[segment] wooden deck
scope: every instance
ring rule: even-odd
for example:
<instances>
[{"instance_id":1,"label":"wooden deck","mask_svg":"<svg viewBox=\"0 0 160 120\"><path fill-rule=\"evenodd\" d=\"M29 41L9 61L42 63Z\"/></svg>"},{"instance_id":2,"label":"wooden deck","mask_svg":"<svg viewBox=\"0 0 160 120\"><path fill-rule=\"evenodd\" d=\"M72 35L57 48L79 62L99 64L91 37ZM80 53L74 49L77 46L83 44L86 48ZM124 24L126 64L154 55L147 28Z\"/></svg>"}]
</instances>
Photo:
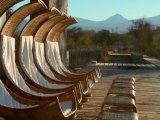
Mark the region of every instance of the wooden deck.
<instances>
[{"instance_id":1,"label":"wooden deck","mask_svg":"<svg viewBox=\"0 0 160 120\"><path fill-rule=\"evenodd\" d=\"M160 120L160 71L158 70L124 70L112 69L108 69L108 70L103 68L102 72L104 76L100 81L100 82L95 84L95 85L91 90L90 92L93 93L93 97L89 98L90 101L86 103L84 103L84 107L82 110L78 110L77 112L77 116L76 120L96 120L99 112L100 112L100 107L104 97L105 96L112 81L117 76L133 76L136 78L136 82L135 86L137 103L136 103L138 111L139 119L142 120Z\"/></svg>"}]
</instances>

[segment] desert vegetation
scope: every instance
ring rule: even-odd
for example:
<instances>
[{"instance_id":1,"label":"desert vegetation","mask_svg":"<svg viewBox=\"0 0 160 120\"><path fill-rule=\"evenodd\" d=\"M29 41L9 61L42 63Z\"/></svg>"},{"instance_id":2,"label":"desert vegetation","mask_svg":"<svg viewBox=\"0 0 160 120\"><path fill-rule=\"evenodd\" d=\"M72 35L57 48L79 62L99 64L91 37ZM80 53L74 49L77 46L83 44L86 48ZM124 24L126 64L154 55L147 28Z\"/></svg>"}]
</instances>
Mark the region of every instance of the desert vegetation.
<instances>
[{"instance_id":1,"label":"desert vegetation","mask_svg":"<svg viewBox=\"0 0 160 120\"><path fill-rule=\"evenodd\" d=\"M68 32L67 47L70 52L70 59L72 63L73 56L76 58L75 56L77 55L80 56L78 60L81 65L79 63L78 65L82 66L87 64L89 61L94 60L105 62L108 60L107 55L108 51L110 51L122 53L129 53L134 52L142 54L146 54L153 57L160 58L160 54L158 54L160 50L160 27L156 27L152 26L152 24L148 22L146 22L144 18L141 19L133 21L133 25L129 28L128 32L124 34L120 34L115 32L111 32L107 30L93 31L95 30L84 30L80 28L72 28L68 29ZM76 62L73 63L77 64Z\"/></svg>"}]
</instances>

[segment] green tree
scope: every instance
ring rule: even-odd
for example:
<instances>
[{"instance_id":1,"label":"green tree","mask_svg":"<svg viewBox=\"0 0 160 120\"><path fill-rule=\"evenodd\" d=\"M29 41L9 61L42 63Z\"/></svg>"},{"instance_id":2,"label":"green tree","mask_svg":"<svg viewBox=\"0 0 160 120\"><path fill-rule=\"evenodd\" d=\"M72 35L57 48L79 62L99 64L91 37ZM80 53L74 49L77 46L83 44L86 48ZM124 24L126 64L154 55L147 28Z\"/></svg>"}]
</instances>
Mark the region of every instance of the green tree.
<instances>
[{"instance_id":1,"label":"green tree","mask_svg":"<svg viewBox=\"0 0 160 120\"><path fill-rule=\"evenodd\" d=\"M93 41L96 46L102 48L106 48L104 49L109 48L107 47L111 44L110 41L111 43L110 38L110 32L107 30L102 30L98 32L97 32L93 38Z\"/></svg>"},{"instance_id":2,"label":"green tree","mask_svg":"<svg viewBox=\"0 0 160 120\"><path fill-rule=\"evenodd\" d=\"M152 45L153 37L153 31L152 27L150 23L145 21L144 18L142 19L137 20L135 21L131 21L133 22L133 26L129 29L129 33L128 34L133 36L135 37L134 48L135 51L143 53L151 49Z\"/></svg>"},{"instance_id":3,"label":"green tree","mask_svg":"<svg viewBox=\"0 0 160 120\"><path fill-rule=\"evenodd\" d=\"M68 29L68 41L67 41L69 49L70 48L74 48L78 49L78 48L80 49L81 47L85 48L83 47L89 48L87 47L92 47L93 43L92 44L92 39L96 32L92 30L83 30L80 28L70 28L72 29Z\"/></svg>"},{"instance_id":4,"label":"green tree","mask_svg":"<svg viewBox=\"0 0 160 120\"><path fill-rule=\"evenodd\" d=\"M90 36L84 35L80 37L78 43L79 46L83 47L87 47L87 48L91 46L92 46L92 40L88 37Z\"/></svg>"}]
</instances>

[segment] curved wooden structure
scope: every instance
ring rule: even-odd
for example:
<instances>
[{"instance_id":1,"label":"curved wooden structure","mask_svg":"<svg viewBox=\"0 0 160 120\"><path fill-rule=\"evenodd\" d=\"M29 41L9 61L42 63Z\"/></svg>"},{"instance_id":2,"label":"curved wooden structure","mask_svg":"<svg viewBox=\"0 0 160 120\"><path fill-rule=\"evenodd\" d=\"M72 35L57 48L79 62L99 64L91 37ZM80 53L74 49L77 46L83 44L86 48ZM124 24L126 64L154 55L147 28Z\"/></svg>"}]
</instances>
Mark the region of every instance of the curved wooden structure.
<instances>
[{"instance_id":1,"label":"curved wooden structure","mask_svg":"<svg viewBox=\"0 0 160 120\"><path fill-rule=\"evenodd\" d=\"M42 1L43 0L37 0L38 2L28 4L20 8L12 14L10 18L6 22L3 28L1 33L2 37L0 45L0 55L2 67L2 71L7 79L3 79L3 84L0 80L0 92L5 93L0 98L0 116L8 120L29 120L27 119L36 120L60 120L71 119L77 109L77 100L80 104L81 94L81 90L88 92L88 87L91 87L95 81L93 80L100 77L99 69L95 69L84 73L75 73L68 70L64 65L61 60L59 50L58 42L57 42L60 35L66 27L76 22L74 18L69 17L65 14L61 14L57 9L54 9L50 12ZM113 105L123 107L127 105L131 106L136 113L135 101L133 103L133 97L135 100L134 85L129 83L123 84L123 79L114 83L109 90L108 95L113 94L118 96L107 96L105 104L109 105ZM61 71L58 75L54 70L50 71L57 74L51 78L45 75L45 70L41 71L37 61L36 57L35 53L42 52L42 59L45 59L45 56L50 57L43 53L47 51L44 48L44 42L52 44L53 59L55 63ZM35 13L36 15L25 27L21 33L21 37L19 53L20 64L27 79L24 79L19 72L15 62L15 40L13 37L16 30L19 24L28 16ZM21 1L15 0L6 0L6 2L3 0L0 3L0 7L3 7L2 11L0 10L0 15L2 15L5 10L12 5ZM119 100L124 100L124 98L131 99L125 103L124 101L116 102ZM12 102L11 104L3 104L5 100ZM34 49L40 49L32 53L32 47L34 44ZM42 65L49 66L41 62ZM128 88L124 85L129 84ZM5 2L6 6L2 6ZM33 40L33 36L35 36L34 42ZM132 103L128 104L131 100ZM33 57L34 54L35 60ZM60 85L64 85L63 87Z\"/></svg>"},{"instance_id":2,"label":"curved wooden structure","mask_svg":"<svg viewBox=\"0 0 160 120\"><path fill-rule=\"evenodd\" d=\"M30 34L33 35L35 34L35 32L43 22L43 21L47 20L49 15L51 15L49 13L45 13L43 14L38 16L31 20L24 28L21 34L21 36L30 35ZM64 77L63 77L59 74L55 76L57 77L57 78L61 80L63 80L64 78ZM66 78L65 76L65 82L66 81L71 81L71 79L76 79L74 78ZM55 10L57 9L52 9L52 11ZM42 25L42 29L45 29L43 27ZM77 78L76 81L78 80ZM65 14L64 16L66 16ZM55 72L54 74L56 74ZM45 25L44 26L45 28Z\"/></svg>"},{"instance_id":3,"label":"curved wooden structure","mask_svg":"<svg viewBox=\"0 0 160 120\"><path fill-rule=\"evenodd\" d=\"M8 36L13 36L15 31L17 27L21 22L24 18L31 14L36 13L42 11L49 11L45 8L47 7L42 3L43 2L39 0L38 2L28 4L20 8L14 13L12 15L7 21L5 25L3 26L2 33L1 32L2 36L4 34ZM35 90L39 89L42 92L48 91L49 92L55 92L58 91L56 92L60 91L55 89L54 90L43 87L40 86L32 82L32 88L35 88ZM33 87L34 84L37 88ZM55 13L57 13L56 11ZM66 90L65 88L64 90Z\"/></svg>"},{"instance_id":4,"label":"curved wooden structure","mask_svg":"<svg viewBox=\"0 0 160 120\"><path fill-rule=\"evenodd\" d=\"M68 21L64 23L64 22L56 24L51 30L48 35L47 38L47 40L53 41L51 40L55 41L52 43L53 45L56 40L57 41L61 33L65 28L71 24L73 24L77 22L75 19L70 17L70 21ZM94 82L90 79L93 79L93 75L94 73L90 75L88 80L89 86L90 87L92 87ZM62 69L62 73L61 71L58 71L62 74L65 73L65 71L64 73L62 67L63 68L60 64L62 63L60 63L61 59L57 59L58 60L55 62L59 64L59 68ZM57 51L55 52L59 54L59 51ZM61 56L57 57L60 58L60 57ZM52 54L54 54L53 52Z\"/></svg>"},{"instance_id":5,"label":"curved wooden structure","mask_svg":"<svg viewBox=\"0 0 160 120\"><path fill-rule=\"evenodd\" d=\"M30 3L20 8L11 15L11 16L6 22L2 29L1 34L2 35L13 36L18 26L28 15L33 14L38 12L47 11L47 9L45 5L39 2L34 2L36 3Z\"/></svg>"},{"instance_id":6,"label":"curved wooden structure","mask_svg":"<svg viewBox=\"0 0 160 120\"><path fill-rule=\"evenodd\" d=\"M0 0L0 17L12 6L19 2L23 1L21 0Z\"/></svg>"},{"instance_id":7,"label":"curved wooden structure","mask_svg":"<svg viewBox=\"0 0 160 120\"><path fill-rule=\"evenodd\" d=\"M58 29L63 26L63 25L69 23L67 24L76 22L75 19L71 18L68 18L68 20L60 22L54 26L53 26L52 30L54 30L53 33L54 33L56 29ZM51 67L49 64L50 68L55 75L56 73L56 77L60 79L65 79L67 76L64 77L62 73L62 76L60 72L58 75L56 71L55 73L55 70L52 68ZM82 82L82 80L85 81L86 81L86 78L84 77L83 78L79 78ZM67 17L64 13L63 15ZM48 30L46 30L47 32L45 33L48 33ZM73 78L70 79L73 80ZM56 62L55 64L57 64ZM36 39L35 38L35 40L36 40Z\"/></svg>"},{"instance_id":8,"label":"curved wooden structure","mask_svg":"<svg viewBox=\"0 0 160 120\"><path fill-rule=\"evenodd\" d=\"M57 102L57 105L55 100L58 99L58 98L63 100L64 101L68 100L72 101L73 105L72 108L73 106L73 111L72 111L69 113L70 115L74 113L76 109L76 103L77 105L74 93L74 91L67 92L59 95L58 94L54 97L52 96L48 97L43 95L40 97L41 96L35 96L35 92L34 95L26 93L25 91L18 89L14 83L13 83L11 79L12 79L12 74L11 76L12 72L11 74L12 70L12 67L7 69L6 63L7 64L12 62L9 62L7 63L4 58L5 58L5 53L10 53L10 49L6 49L8 48L15 45L13 40L11 38L11 40L9 39L6 41L6 40L2 38L3 42L1 40L1 51L3 52L0 54L4 56L2 57L1 55L1 63L3 68L6 75L6 78L10 78L8 79L10 80L4 79L7 80L6 82L3 80L6 85L11 89L11 90L10 94L13 91L14 91L14 94L11 94L16 99L19 101L20 98L20 101L23 101L25 97L25 101L25 102L29 102L27 101L26 101L27 99L31 101L30 102L32 101L32 104L49 103L47 102L52 101L51 105L52 104L56 106L52 106L52 110L54 107L55 111L56 111L62 114L64 112L60 112L61 103ZM26 84L24 83L23 85L19 84L22 90L22 86L24 86L26 88L24 85ZM64 118L68 115L61 115L63 116L58 116ZM14 53L10 55L9 56L9 57L6 58L13 57L10 57L15 54ZM12 60L13 59L8 59L8 61ZM11 48L11 50L14 50L14 48ZM9 43L10 45L6 45ZM12 119L14 118L12 115ZM7 41L8 41L8 43L6 43ZM18 75L17 73L16 77ZM11 115L8 116L11 117ZM19 96L21 97L16 97ZM13 64L12 66L14 66ZM36 94L38 95L38 93ZM6 115L5 113L4 115ZM33 114L32 116L34 116ZM22 79L21 80L22 82ZM12 112L13 114L13 111ZM8 112L7 113L8 115ZM56 115L55 116L56 118Z\"/></svg>"},{"instance_id":9,"label":"curved wooden structure","mask_svg":"<svg viewBox=\"0 0 160 120\"><path fill-rule=\"evenodd\" d=\"M56 92L56 89L55 91L51 89L50 92L45 92L49 94L46 94L38 93L30 89L26 84L26 80L23 79L18 70L15 63L14 53L15 47L15 40L11 38L4 36L3 36L1 41L1 55L2 53L1 61L2 67L5 73L5 78L4 83L10 90L19 95L28 99L32 96L32 100L33 99L37 101L41 101L39 102L46 101L46 102L49 101L53 100L58 96L56 95L60 95L66 92L74 89L74 87L73 87L66 89L63 91L60 90ZM43 90L46 91L46 89ZM9 54L8 56L6 55ZM7 57L7 62L6 60ZM40 92L39 90L38 92Z\"/></svg>"},{"instance_id":10,"label":"curved wooden structure","mask_svg":"<svg viewBox=\"0 0 160 120\"><path fill-rule=\"evenodd\" d=\"M36 28L40 28L39 27L44 21L48 20L48 16L49 17L51 18L56 16L52 16L52 13L48 12L47 12L42 14L41 14L34 18L29 22L28 23L24 28L22 31L20 36L23 36L34 35L36 30L38 29ZM66 80L69 81L70 81L70 79ZM51 10L55 10L57 9L53 9Z\"/></svg>"},{"instance_id":11,"label":"curved wooden structure","mask_svg":"<svg viewBox=\"0 0 160 120\"><path fill-rule=\"evenodd\" d=\"M71 78L67 79L63 80L65 79L61 79L59 80L56 78L50 69L45 59L44 48L44 43L37 42L35 38L34 41L35 39L34 44L33 48L34 46L33 52L34 62L36 66L39 70L42 75L46 77L49 82L53 82L53 83L58 80L60 82L60 81L63 82L75 83L79 83L80 80L77 79L73 81L72 82ZM51 24L53 25L47 25L50 26L52 26L56 25L56 23L60 22L58 20L57 22L54 18L54 25L52 22ZM44 29L42 28L48 26L46 25L45 23L43 27L43 24L40 28L40 29ZM69 19L60 21L61 22L64 22L62 23L69 21ZM43 32L45 36L45 33L47 34L47 32L44 32ZM45 30L47 31L50 28L48 27L48 28L48 29Z\"/></svg>"},{"instance_id":12,"label":"curved wooden structure","mask_svg":"<svg viewBox=\"0 0 160 120\"><path fill-rule=\"evenodd\" d=\"M46 40L47 40L55 42L58 40L59 36L56 36L58 37L54 39L55 34L60 34L64 29L65 31L65 28L72 24L74 24L78 22L73 18L70 17L68 21L61 23L58 24L51 29L48 34Z\"/></svg>"},{"instance_id":13,"label":"curved wooden structure","mask_svg":"<svg viewBox=\"0 0 160 120\"><path fill-rule=\"evenodd\" d=\"M19 59L20 65L22 69L28 78L28 80L30 84L32 87L32 89L36 90L36 88L40 88L38 89L42 92L45 92L41 90L45 90L49 92L50 91L55 92L66 91L67 87L62 89L63 88L58 89L50 87L52 84L53 83L49 83L49 78L45 77L43 77L39 71L39 69L38 71L35 65L32 56L33 58L32 52L31 54L32 50L33 40L29 37L25 36L27 37L24 36L24 39L21 40L20 43L19 55ZM33 70L34 68L34 71L30 72L30 69L28 65L27 61L24 60L25 55L29 55L27 54L30 53L30 56L27 56L27 58L30 62L32 67ZM51 22L51 20L59 20L63 18L63 15L62 17L60 16L56 16L51 18L47 21ZM70 87L71 86L69 82L64 82L54 81L54 84L57 83L57 85L60 84L66 85L69 86L67 85L68 83ZM27 48L22 46L28 46L29 49L25 49ZM32 77L35 75L39 77ZM29 38L29 42L27 39ZM44 83L41 83L42 81ZM21 37L23 38L23 36ZM33 73L34 75L32 75ZM40 80L41 82L39 82ZM58 85L60 86L62 85ZM49 90L48 88L49 86Z\"/></svg>"},{"instance_id":14,"label":"curved wooden structure","mask_svg":"<svg viewBox=\"0 0 160 120\"><path fill-rule=\"evenodd\" d=\"M23 32L22 30L21 36L25 35L34 34L35 31L41 23L42 25L43 26L41 27L46 26L42 24L43 23L43 22L45 19L49 21L51 18L57 17L59 20L59 17L51 15L54 17L50 17L50 19L46 18L50 15L50 14L46 12L47 13L45 13L41 15L39 15L31 20L26 26L25 28L24 26ZM81 93L78 93L77 97L80 102L82 98L81 96ZM51 79L47 77L46 76L47 81L48 79L49 81L54 83L58 81L49 80ZM80 90L78 89L80 89L78 85L76 89L76 91L80 92ZM56 24L56 20L54 18L53 21L54 19L54 24ZM71 79L70 79L69 78L67 83L70 83L68 82L72 80ZM52 9L53 12L53 10L58 11L56 9ZM65 81L61 81L61 85L63 82ZM45 18L42 16L45 15ZM68 18L66 16L63 17ZM58 13L57 11L56 13ZM51 24L53 24L52 22ZM69 82L71 83L73 82ZM58 23L58 20L57 21Z\"/></svg>"},{"instance_id":15,"label":"curved wooden structure","mask_svg":"<svg viewBox=\"0 0 160 120\"><path fill-rule=\"evenodd\" d=\"M66 21L68 18L66 16L62 15L63 16L58 16L50 19L43 24L37 31L34 37L34 40L40 42L41 42L45 41L46 37L44 37L48 35L47 34L49 31L57 22L62 21Z\"/></svg>"},{"instance_id":16,"label":"curved wooden structure","mask_svg":"<svg viewBox=\"0 0 160 120\"><path fill-rule=\"evenodd\" d=\"M38 15L34 18L28 22L22 31L20 35L21 36L30 36L30 35L34 36L37 30L41 24L42 24L50 18L61 15L57 9L52 9L52 11L48 11L43 13L40 13L40 15Z\"/></svg>"},{"instance_id":17,"label":"curved wooden structure","mask_svg":"<svg viewBox=\"0 0 160 120\"><path fill-rule=\"evenodd\" d=\"M56 80L58 79L53 75L55 74L57 74L53 72L53 74L49 67L45 59L44 48L44 43L40 43L38 40L38 42L36 41L38 38L36 36L43 35L45 36L43 36L44 38L47 34L50 28L48 26L52 27L57 25L59 23L67 23L67 22L72 20L69 19L65 19L65 20L54 22L54 25L52 22L51 25L47 25L49 26L45 25L49 23L48 22L45 24L41 26L36 35L35 34L34 45L33 53L35 64L43 76L44 75L46 77L48 77L52 79ZM80 80L72 78L67 79L65 76L65 78L61 77L62 78L58 78L59 79L67 82L68 81L75 83L80 81ZM43 29L47 30L45 32L44 31L42 35L41 31ZM50 80L50 82L55 82L52 80ZM38 50L39 52L36 51ZM43 63L43 67L42 65Z\"/></svg>"},{"instance_id":18,"label":"curved wooden structure","mask_svg":"<svg viewBox=\"0 0 160 120\"><path fill-rule=\"evenodd\" d=\"M65 76L65 78L64 78L65 80L61 79L59 80L55 77L51 70L49 69L44 57L46 56L42 53L44 53L44 43L42 43L35 41L34 44L34 49L33 54L34 58L34 62L36 66L40 72L46 79L47 80L52 83L54 83L58 81L60 83L71 83L75 84L79 83L79 81L77 78L75 82L75 79L74 81L69 78L68 79L67 81ZM40 31L41 35L45 35L45 33L48 34L45 32L41 33L41 31L45 29L46 31L51 27L57 24L59 21L53 18L54 22L52 23L50 23L52 25L49 25L50 20L50 19L39 28L37 32L38 34ZM76 87L76 93L78 101L81 102L82 99L81 92L79 85L77 86ZM63 23L69 20L69 19L65 20L61 20L60 22L64 22ZM57 17L57 19L60 19L60 17ZM67 18L65 15L64 19ZM44 66L41 66L42 65Z\"/></svg>"},{"instance_id":19,"label":"curved wooden structure","mask_svg":"<svg viewBox=\"0 0 160 120\"><path fill-rule=\"evenodd\" d=\"M57 57L56 61L58 62L59 66L59 67L63 73L63 74L74 77L79 77L86 76L90 79L92 79L92 77L96 77L93 79L97 79L98 77L97 73L97 69L94 69L88 72L84 73L74 73L68 70L63 64L61 60L59 49L59 47L58 43L55 42L55 46L54 44L55 48L56 52L55 52ZM60 34L58 33L56 37L56 38L55 37L54 39L55 35L54 33L53 40L56 41L58 41L55 39L57 38L58 38Z\"/></svg>"},{"instance_id":20,"label":"curved wooden structure","mask_svg":"<svg viewBox=\"0 0 160 120\"><path fill-rule=\"evenodd\" d=\"M10 94L1 81L0 79L0 89L3 94L0 98L0 116L7 120L45 120L53 120L53 117L55 120L64 119L66 118L70 115L63 114L61 106L59 106L59 99L57 96L56 100L55 100L51 102L40 104L42 105L37 104L31 105L33 104L25 104L21 103L18 101L14 100L14 99ZM55 110L59 110L59 111L55 111ZM62 97L61 99L63 99ZM48 111L49 109L49 113ZM56 114L54 113L56 112Z\"/></svg>"},{"instance_id":21,"label":"curved wooden structure","mask_svg":"<svg viewBox=\"0 0 160 120\"><path fill-rule=\"evenodd\" d=\"M74 18L70 17L69 16L69 20L65 22L61 22L55 25L49 32L47 36L47 39L45 40L52 41L54 35L60 33L58 32L62 32L65 28L71 24L73 24L77 22ZM55 70L52 66L52 65L49 64L49 59L48 61L48 65L52 71L57 77L57 78L62 79L67 77L69 76L64 76L63 73L59 72L59 74L56 70L56 67ZM82 82L85 87L86 85L86 89L87 88L86 84L87 85L86 79L87 80L85 77L81 78L79 76L79 78ZM47 52L45 49L46 53L45 55L46 57L47 60L49 57L48 55L47 57ZM83 93L85 93L89 90L88 89L85 90L88 90ZM72 76L71 78L70 76L71 80L73 80ZM66 14L62 14L65 15L66 17Z\"/></svg>"},{"instance_id":22,"label":"curved wooden structure","mask_svg":"<svg viewBox=\"0 0 160 120\"><path fill-rule=\"evenodd\" d=\"M71 87L75 86L74 85L70 83L65 82L61 83L63 82L54 81L54 83L49 82L48 79L49 78L44 77L39 71L35 64L34 65L33 53L32 55L33 41L33 37L31 36L22 36L22 39L20 40L20 44L19 46L20 48L18 52L19 52L19 59L20 65L23 71L26 75L28 77L28 81L30 81L30 86L34 86L36 88L40 88L38 89L42 92L47 91L47 92L51 92L52 90L52 93L65 91ZM35 90L37 89L31 88ZM43 89L44 91L42 91Z\"/></svg>"},{"instance_id":23,"label":"curved wooden structure","mask_svg":"<svg viewBox=\"0 0 160 120\"><path fill-rule=\"evenodd\" d=\"M75 73L72 72L68 70L62 62L61 60L61 56L60 55L58 42L53 42L55 49L52 51L55 51L54 55L55 53L55 58L59 66L59 67L61 70L63 74L74 77L78 77L87 76L88 78L88 82L90 85L88 86L92 87L94 82L96 82L97 78L98 78L97 69L94 69L89 72L80 74L79 72L79 74ZM60 34L59 32L56 36L56 33L54 37L57 37L52 39L54 39L58 38Z\"/></svg>"},{"instance_id":24,"label":"curved wooden structure","mask_svg":"<svg viewBox=\"0 0 160 120\"><path fill-rule=\"evenodd\" d=\"M59 49L59 48L58 43L54 41L57 41L61 33L65 28L71 24L73 24L77 22L74 18L69 18L71 19L68 23L64 24L65 23L60 23L53 27L51 31L49 33L47 37L48 40L52 40L55 42L51 43L57 45L54 47L58 47L58 48L55 49ZM62 71L60 71L61 74L65 73L65 70L62 69L65 68L62 66L64 66L62 62L61 61L59 53L59 50L54 52L58 54L56 54L54 55L57 61L55 62L59 64L59 68L63 70ZM88 75L88 82L87 82L89 87L91 88L93 85L95 81L95 79L97 79L95 75L95 73L90 74L92 75ZM54 54L53 52L52 54Z\"/></svg>"},{"instance_id":25,"label":"curved wooden structure","mask_svg":"<svg viewBox=\"0 0 160 120\"><path fill-rule=\"evenodd\" d=\"M77 105L75 93L75 88L73 87L70 89L66 89L65 91L67 92L63 92L54 96L54 94L49 96L46 93L46 97L45 95L38 96L31 94L33 93L28 93L22 90L22 86L26 84L24 80L20 81L25 83L19 88L15 85L17 84L12 81L12 77L16 78L17 76L17 72L14 76L15 69L11 67L11 68L6 65L15 62L10 59L10 57L14 58L14 51L15 44L16 43L12 44L13 42L12 38L5 41L2 37L1 51L4 56L1 55L1 63L3 67L3 71L5 74L6 79L4 80L3 81L6 86L7 84L7 89L16 100L29 104L36 104L41 106L29 109L19 109L15 108L15 109L8 106L5 107L0 105L0 116L1 116L8 120L14 120L12 119L23 120L29 120L27 119L36 120L45 120L43 119L49 120L56 119L54 120L65 119L69 119L75 112L77 108ZM40 12L44 12L48 11L46 7L41 0L38 0L38 2L28 4L20 8L12 14L8 20L6 22L2 29L1 35L14 36L14 34L18 26L28 15ZM10 51L11 53L13 52L10 56L6 50ZM11 69L11 73L9 73L6 68ZM8 64L6 60L9 58L10 61ZM27 85L23 87L26 89ZM71 104L69 108L68 103ZM17 3L13 0L13 2ZM14 71L12 74L12 70ZM23 79L20 77L19 75L20 79ZM5 58L8 57L7 59ZM8 75L10 74L11 76ZM37 95L39 94L38 92Z\"/></svg>"},{"instance_id":26,"label":"curved wooden structure","mask_svg":"<svg viewBox=\"0 0 160 120\"><path fill-rule=\"evenodd\" d=\"M57 72L56 69L52 68L52 67L49 63L48 61L47 63L50 69L58 79L63 80L65 80L66 82L67 79L73 81L77 81L77 80L82 82L84 86L86 86L87 89L83 90L85 89L81 90L84 92L82 93L87 93L88 89L86 85L87 85L86 79L87 81L86 77L81 78L83 77L79 78L81 77L78 78L65 76L62 74L60 73L62 72ZM59 22L59 23L52 27L52 28L49 32L54 29L53 34L55 32L55 28L56 29L63 26L63 25L67 25L67 22L69 24L70 22L70 24L75 22L75 20L71 18L68 18L67 20ZM45 54L46 59L48 59L46 54L48 53ZM46 46L45 48L45 52L48 52L46 50ZM65 14L62 15L67 16ZM47 32L45 33L49 33L48 32L46 29ZM56 64L58 63L53 63Z\"/></svg>"},{"instance_id":27,"label":"curved wooden structure","mask_svg":"<svg viewBox=\"0 0 160 120\"><path fill-rule=\"evenodd\" d=\"M74 80L78 81L76 80L80 81L79 80L81 81L81 86L83 94L86 94L88 91L88 83L87 85L88 78L87 76L79 77L74 78L69 76L69 77L65 75L64 75L62 71L59 71L62 69L60 69L58 64L56 63L59 63L55 60L54 51L51 49L54 49L53 42L51 42L47 40L45 46L45 56L47 63L50 68L50 69L58 79L62 79L66 80L64 79L69 79L73 81L73 80L76 81Z\"/></svg>"},{"instance_id":28,"label":"curved wooden structure","mask_svg":"<svg viewBox=\"0 0 160 120\"><path fill-rule=\"evenodd\" d=\"M65 25L63 26L63 24L62 23L60 23L53 27L52 30L49 32L49 34L47 35L47 40L55 42L58 41L58 38L60 37L61 32L68 26L66 23L66 26ZM79 75L78 75L78 73L76 74L75 73L72 73L72 75L76 75L77 76L78 75L78 77L81 77L79 76L80 74L82 75L82 74L87 74L90 73L94 75L90 75L94 77L94 79L97 79L97 77L100 78L100 71L99 71L99 68L96 69L94 69L90 71L88 73L79 73ZM74 18L71 18L74 21L73 24L78 22ZM64 73L66 73L67 75L71 75L71 74L69 74L67 72L71 73L70 71L65 72L65 70L64 70ZM64 13L63 15L67 15ZM72 24L72 21L71 24ZM73 76L74 77L74 76ZM95 80L96 81L96 80Z\"/></svg>"}]
</instances>

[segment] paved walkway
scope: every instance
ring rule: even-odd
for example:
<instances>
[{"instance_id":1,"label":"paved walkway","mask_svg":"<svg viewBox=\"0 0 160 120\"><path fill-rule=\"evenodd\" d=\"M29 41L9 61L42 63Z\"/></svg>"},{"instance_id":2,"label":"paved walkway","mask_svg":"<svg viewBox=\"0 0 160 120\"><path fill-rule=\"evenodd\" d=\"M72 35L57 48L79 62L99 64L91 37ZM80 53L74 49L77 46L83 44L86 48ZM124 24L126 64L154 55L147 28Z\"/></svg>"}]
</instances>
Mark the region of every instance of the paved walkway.
<instances>
[{"instance_id":1,"label":"paved walkway","mask_svg":"<svg viewBox=\"0 0 160 120\"><path fill-rule=\"evenodd\" d=\"M153 58L146 56L147 57L143 57L143 59L158 67L160 67L160 60L159 60L155 58Z\"/></svg>"},{"instance_id":2,"label":"paved walkway","mask_svg":"<svg viewBox=\"0 0 160 120\"><path fill-rule=\"evenodd\" d=\"M95 84L95 85L91 90L90 92L93 93L93 97L91 97L89 102L85 103L84 102L84 107L82 110L78 110L77 113L77 120L96 120L99 112L100 112L100 107L104 97L106 94L113 79L120 75L133 76L136 78L136 82L135 86L137 102L136 104L137 106L139 117L140 120L160 120L160 71L158 70L124 70L112 69L108 69L108 70L103 68L102 70L103 76L99 83Z\"/></svg>"},{"instance_id":3,"label":"paved walkway","mask_svg":"<svg viewBox=\"0 0 160 120\"><path fill-rule=\"evenodd\" d=\"M125 67L123 68L128 67L141 68L156 68L156 65L152 64L142 64L128 63L96 63L95 65L93 64L91 65L90 63L90 66L97 66L102 67L100 66L105 67Z\"/></svg>"}]
</instances>

